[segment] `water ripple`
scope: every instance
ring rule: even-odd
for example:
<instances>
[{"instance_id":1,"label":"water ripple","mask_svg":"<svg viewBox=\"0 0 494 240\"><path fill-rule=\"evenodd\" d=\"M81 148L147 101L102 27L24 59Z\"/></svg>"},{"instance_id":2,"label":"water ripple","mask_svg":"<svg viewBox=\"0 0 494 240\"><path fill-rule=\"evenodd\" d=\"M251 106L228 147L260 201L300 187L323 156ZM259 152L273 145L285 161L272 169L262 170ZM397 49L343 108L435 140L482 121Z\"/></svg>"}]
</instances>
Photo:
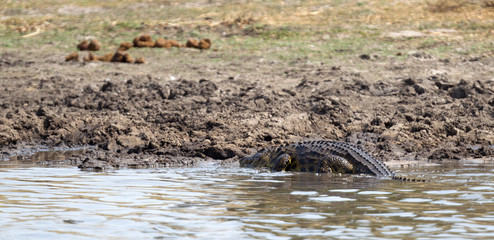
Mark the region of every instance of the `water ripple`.
<instances>
[{"instance_id":1,"label":"water ripple","mask_svg":"<svg viewBox=\"0 0 494 240\"><path fill-rule=\"evenodd\" d=\"M213 166L190 168L176 168L137 170L123 170L99 173L79 171L75 168L16 168L0 169L0 239L211 239L305 239L325 239L329 238L360 239L410 239L450 238L455 239L494 238L494 175L489 166L471 164L467 167L425 169L423 174L434 181L426 183L406 183L369 177L297 173L271 173L248 169Z\"/></svg>"}]
</instances>

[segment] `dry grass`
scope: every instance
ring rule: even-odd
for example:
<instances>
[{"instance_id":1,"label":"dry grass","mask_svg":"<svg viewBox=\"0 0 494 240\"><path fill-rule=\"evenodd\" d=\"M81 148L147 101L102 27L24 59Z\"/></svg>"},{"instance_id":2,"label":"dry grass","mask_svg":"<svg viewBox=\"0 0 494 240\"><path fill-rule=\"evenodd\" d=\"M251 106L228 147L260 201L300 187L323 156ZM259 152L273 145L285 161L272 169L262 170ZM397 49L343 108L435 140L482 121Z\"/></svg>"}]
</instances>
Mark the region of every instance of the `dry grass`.
<instances>
[{"instance_id":1,"label":"dry grass","mask_svg":"<svg viewBox=\"0 0 494 240\"><path fill-rule=\"evenodd\" d=\"M309 40L315 47L314 52L333 51L344 53L365 50L364 43L381 49L384 44L390 54L405 47L430 46L438 51L448 51L458 45L476 46L467 48L480 52L485 48L492 47L494 40L494 0L417 0L413 1L359 0L265 1L258 0L248 1L239 1L219 0L212 2L197 0L149 0L136 2L131 0L119 1L115 0L99 1L93 0L77 1L70 4L63 0L51 0L45 1L26 0L9 2L0 6L0 46L9 47L25 47L31 45L28 41L42 41L48 37L53 42L67 42L67 44L55 44L61 48L68 48L68 42L77 42L87 36L95 36L104 43L118 44L142 33L160 34L165 27L175 27L183 30L170 37L183 41L191 37L212 37L216 47L239 48L262 52L269 46L276 44L281 50L292 45L303 50ZM389 32L414 29L427 35L423 38L412 38L388 42L382 36ZM222 32L222 28L241 29L240 33L250 31L250 36L237 36L232 39L226 39ZM431 35L427 32L438 28L456 30L435 35ZM330 46L321 43L328 39L334 39L341 42ZM28 35L37 32L41 34Z\"/></svg>"},{"instance_id":2,"label":"dry grass","mask_svg":"<svg viewBox=\"0 0 494 240\"><path fill-rule=\"evenodd\" d=\"M455 1L449 0L438 0L434 1L428 2L428 8L431 12L440 13L456 11L456 12L465 7L469 2L470 1L464 0L459 0Z\"/></svg>"},{"instance_id":3,"label":"dry grass","mask_svg":"<svg viewBox=\"0 0 494 240\"><path fill-rule=\"evenodd\" d=\"M0 24L9 29L24 32L31 30L44 23L58 22L57 19L70 20L64 26L71 25L71 20L81 20L80 15L91 15L106 14L106 19L102 16L83 20L88 22L102 20L111 21L110 16L116 22L139 20L149 25L164 23L184 25L191 24L206 24L213 25L223 23L233 25L249 25L255 22L272 25L307 25L316 26L350 24L397 24L406 25L410 23L436 21L489 21L494 19L493 0L435 0L401 1L372 0L366 1L353 0L349 1L329 1L319 0L298 2L294 1L273 2L267 1L250 1L235 3L226 0L216 1L212 4L192 0L186 1L172 1L151 0L140 3L128 0L124 1L111 0L102 2L90 0L69 4L62 0L41 1L27 0L25 1L12 1L8 4L0 6L0 12L5 16L0 19Z\"/></svg>"},{"instance_id":4,"label":"dry grass","mask_svg":"<svg viewBox=\"0 0 494 240\"><path fill-rule=\"evenodd\" d=\"M490 8L494 7L494 1L492 0L436 0L434 1L428 1L427 3L430 11L433 12L439 13L452 12L458 12L464 9L468 9L468 7L477 6L483 8Z\"/></svg>"},{"instance_id":5,"label":"dry grass","mask_svg":"<svg viewBox=\"0 0 494 240\"><path fill-rule=\"evenodd\" d=\"M483 1L483 7L488 8L494 8L494 0L487 0Z\"/></svg>"}]
</instances>

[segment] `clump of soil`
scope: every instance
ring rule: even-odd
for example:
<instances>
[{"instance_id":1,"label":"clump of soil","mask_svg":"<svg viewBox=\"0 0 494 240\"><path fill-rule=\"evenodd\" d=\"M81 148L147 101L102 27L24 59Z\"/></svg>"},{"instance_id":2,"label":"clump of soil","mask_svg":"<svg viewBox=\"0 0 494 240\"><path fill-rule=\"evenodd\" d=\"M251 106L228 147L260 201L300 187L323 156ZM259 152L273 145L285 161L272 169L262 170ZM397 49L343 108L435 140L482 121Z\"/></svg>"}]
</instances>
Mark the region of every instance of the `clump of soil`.
<instances>
[{"instance_id":1,"label":"clump of soil","mask_svg":"<svg viewBox=\"0 0 494 240\"><path fill-rule=\"evenodd\" d=\"M77 48L81 51L99 51L101 47L101 43L97 40L96 39L95 39L88 40L84 40L77 45Z\"/></svg>"},{"instance_id":2,"label":"clump of soil","mask_svg":"<svg viewBox=\"0 0 494 240\"><path fill-rule=\"evenodd\" d=\"M205 50L210 48L211 46L211 40L208 38L203 38L205 39L201 39L199 43L199 49L203 49Z\"/></svg>"},{"instance_id":3,"label":"clump of soil","mask_svg":"<svg viewBox=\"0 0 494 240\"><path fill-rule=\"evenodd\" d=\"M87 57L84 58L84 61L93 61L112 62L131 63L135 63L134 59L130 56L130 54L126 52L121 50L117 50L116 52L112 53L108 53L102 56L98 57L91 53L89 53ZM142 62L136 62L137 63L144 63ZM143 57L141 61L144 61Z\"/></svg>"},{"instance_id":4,"label":"clump of soil","mask_svg":"<svg viewBox=\"0 0 494 240\"><path fill-rule=\"evenodd\" d=\"M185 46L181 44L177 41L175 40L174 40L168 40L169 44L173 47L179 48Z\"/></svg>"},{"instance_id":5,"label":"clump of soil","mask_svg":"<svg viewBox=\"0 0 494 240\"><path fill-rule=\"evenodd\" d=\"M90 51L99 51L101 47L101 43L97 40L95 39L91 39L87 50Z\"/></svg>"},{"instance_id":6,"label":"clump of soil","mask_svg":"<svg viewBox=\"0 0 494 240\"><path fill-rule=\"evenodd\" d=\"M77 61L79 60L79 56L78 52L74 52L70 54L65 57L65 61Z\"/></svg>"},{"instance_id":7,"label":"clump of soil","mask_svg":"<svg viewBox=\"0 0 494 240\"><path fill-rule=\"evenodd\" d=\"M100 57L95 58L99 61L108 62L109 62L113 59L114 53L108 53Z\"/></svg>"},{"instance_id":8,"label":"clump of soil","mask_svg":"<svg viewBox=\"0 0 494 240\"><path fill-rule=\"evenodd\" d=\"M80 51L87 51L89 47L89 43L90 44L88 40L84 40L78 44L77 47Z\"/></svg>"},{"instance_id":9,"label":"clump of soil","mask_svg":"<svg viewBox=\"0 0 494 240\"><path fill-rule=\"evenodd\" d=\"M168 48L175 47L180 48L181 46L178 42L174 40L170 40L162 38L158 38L155 42L155 43L154 47L159 48Z\"/></svg>"},{"instance_id":10,"label":"clump of soil","mask_svg":"<svg viewBox=\"0 0 494 240\"><path fill-rule=\"evenodd\" d=\"M131 48L132 48L133 44L132 46L132 43L128 42L122 42L119 46L118 50L126 51L127 50Z\"/></svg>"},{"instance_id":11,"label":"clump of soil","mask_svg":"<svg viewBox=\"0 0 494 240\"><path fill-rule=\"evenodd\" d=\"M158 38L154 43L152 37L147 34L146 34L135 37L133 43L127 42L122 42L115 53L109 53L99 57L95 56L90 52L88 56L83 58L84 62L91 61L114 62L135 63L141 64L145 63L144 58L139 58L135 60L127 53L122 53L133 47L141 48L148 47L163 48L167 49L173 47L179 48L185 46L190 48L205 49L209 49L211 46L211 39L205 38L200 40L194 39L189 39L185 45L182 45L175 40L171 40L162 38ZM101 47L101 43L95 39L89 40L84 40L80 43L77 46L80 51L99 51ZM65 57L65 61L78 61L78 53L74 52Z\"/></svg>"},{"instance_id":12,"label":"clump of soil","mask_svg":"<svg viewBox=\"0 0 494 240\"><path fill-rule=\"evenodd\" d=\"M129 53L122 51L121 52L120 50L115 52L112 59L111 58L111 62L115 62L130 63L134 63L134 59L131 57Z\"/></svg>"},{"instance_id":13,"label":"clump of soil","mask_svg":"<svg viewBox=\"0 0 494 240\"><path fill-rule=\"evenodd\" d=\"M150 35L146 34L138 36L133 40L133 46L138 48L153 47L154 47L155 44L152 39Z\"/></svg>"},{"instance_id":14,"label":"clump of soil","mask_svg":"<svg viewBox=\"0 0 494 240\"><path fill-rule=\"evenodd\" d=\"M169 42L163 38L158 38L155 42L155 43L154 47L159 48L171 48L171 44L169 44Z\"/></svg>"},{"instance_id":15,"label":"clump of soil","mask_svg":"<svg viewBox=\"0 0 494 240\"><path fill-rule=\"evenodd\" d=\"M186 43L186 47L191 48L199 48L199 41L196 39L191 39L193 38L189 39Z\"/></svg>"},{"instance_id":16,"label":"clump of soil","mask_svg":"<svg viewBox=\"0 0 494 240\"><path fill-rule=\"evenodd\" d=\"M142 57L138 57L135 61L136 64L144 64L145 63L145 59Z\"/></svg>"},{"instance_id":17,"label":"clump of soil","mask_svg":"<svg viewBox=\"0 0 494 240\"><path fill-rule=\"evenodd\" d=\"M199 40L191 38L186 43L186 47L191 48L204 49L209 49L211 46L211 40L208 38L206 38Z\"/></svg>"}]
</instances>

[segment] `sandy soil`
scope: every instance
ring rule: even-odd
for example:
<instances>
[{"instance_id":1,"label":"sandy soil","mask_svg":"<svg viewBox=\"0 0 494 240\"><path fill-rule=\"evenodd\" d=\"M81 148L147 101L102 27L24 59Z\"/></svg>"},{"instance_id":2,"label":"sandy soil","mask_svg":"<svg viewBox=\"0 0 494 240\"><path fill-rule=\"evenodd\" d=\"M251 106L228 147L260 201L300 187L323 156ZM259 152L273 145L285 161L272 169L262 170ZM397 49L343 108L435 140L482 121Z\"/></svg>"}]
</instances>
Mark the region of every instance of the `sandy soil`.
<instances>
[{"instance_id":1,"label":"sandy soil","mask_svg":"<svg viewBox=\"0 0 494 240\"><path fill-rule=\"evenodd\" d=\"M300 61L285 63L253 57L229 61L223 59L226 53L181 49L183 57L173 58L165 52L147 59L146 64L64 62L65 53L23 52L3 51L0 61L0 145L4 160L32 146L61 147L94 146L89 150L68 156L66 161L82 168L107 168L188 165L203 159L226 160L253 153L257 149L275 144L311 139L331 139L356 143L385 161L419 161L472 158L492 158L494 154L494 57L469 56L452 59L441 59L418 52L407 58L371 56L356 56L345 63L330 65Z\"/></svg>"}]
</instances>

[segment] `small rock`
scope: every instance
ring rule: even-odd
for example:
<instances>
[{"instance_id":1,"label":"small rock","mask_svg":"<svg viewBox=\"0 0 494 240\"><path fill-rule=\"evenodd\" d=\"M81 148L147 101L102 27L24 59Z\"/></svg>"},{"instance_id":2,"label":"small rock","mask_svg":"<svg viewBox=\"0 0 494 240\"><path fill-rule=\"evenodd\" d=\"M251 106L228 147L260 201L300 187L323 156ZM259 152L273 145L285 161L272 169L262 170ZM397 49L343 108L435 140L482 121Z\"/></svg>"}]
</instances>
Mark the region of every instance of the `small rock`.
<instances>
[{"instance_id":1,"label":"small rock","mask_svg":"<svg viewBox=\"0 0 494 240\"><path fill-rule=\"evenodd\" d=\"M416 93L420 95L424 93L425 93L425 88L419 85L414 85L414 89Z\"/></svg>"},{"instance_id":2,"label":"small rock","mask_svg":"<svg viewBox=\"0 0 494 240\"><path fill-rule=\"evenodd\" d=\"M87 85L85 86L83 91L86 93L94 93L98 91L99 90L97 86L98 85L92 84Z\"/></svg>"},{"instance_id":3,"label":"small rock","mask_svg":"<svg viewBox=\"0 0 494 240\"><path fill-rule=\"evenodd\" d=\"M452 88L450 91L450 96L453 98L458 99L467 98L469 94L469 89L465 86L459 86Z\"/></svg>"},{"instance_id":4,"label":"small rock","mask_svg":"<svg viewBox=\"0 0 494 240\"><path fill-rule=\"evenodd\" d=\"M105 150L114 151L118 149L119 147L116 142L115 140L111 139L106 142L100 145L99 147Z\"/></svg>"},{"instance_id":5,"label":"small rock","mask_svg":"<svg viewBox=\"0 0 494 240\"><path fill-rule=\"evenodd\" d=\"M359 57L360 59L365 60L370 60L371 58L372 57L368 54L361 54Z\"/></svg>"},{"instance_id":6,"label":"small rock","mask_svg":"<svg viewBox=\"0 0 494 240\"><path fill-rule=\"evenodd\" d=\"M211 146L204 149L203 154L214 159L218 159L222 160L227 159L234 157L238 155L240 151L239 150L233 149L227 146L223 146L215 145L216 146Z\"/></svg>"},{"instance_id":7,"label":"small rock","mask_svg":"<svg viewBox=\"0 0 494 240\"><path fill-rule=\"evenodd\" d=\"M446 124L445 126L446 136L454 136L458 134L458 130L451 124Z\"/></svg>"},{"instance_id":8,"label":"small rock","mask_svg":"<svg viewBox=\"0 0 494 240\"><path fill-rule=\"evenodd\" d=\"M436 150L428 157L428 159L433 160L443 160L447 159L450 160L455 159L459 159L459 157L457 155L459 151L457 150L459 149L445 149L441 148Z\"/></svg>"},{"instance_id":9,"label":"small rock","mask_svg":"<svg viewBox=\"0 0 494 240\"><path fill-rule=\"evenodd\" d=\"M405 78L407 79L402 80L405 85L412 86L416 84L416 81L414 79L410 78Z\"/></svg>"},{"instance_id":10,"label":"small rock","mask_svg":"<svg viewBox=\"0 0 494 240\"><path fill-rule=\"evenodd\" d=\"M106 81L104 85L101 87L100 91L102 92L111 91L115 89L116 85L113 83L109 81Z\"/></svg>"},{"instance_id":11,"label":"small rock","mask_svg":"<svg viewBox=\"0 0 494 240\"><path fill-rule=\"evenodd\" d=\"M36 115L40 117L41 116L47 116L47 112L44 108L40 106L36 112Z\"/></svg>"}]
</instances>

